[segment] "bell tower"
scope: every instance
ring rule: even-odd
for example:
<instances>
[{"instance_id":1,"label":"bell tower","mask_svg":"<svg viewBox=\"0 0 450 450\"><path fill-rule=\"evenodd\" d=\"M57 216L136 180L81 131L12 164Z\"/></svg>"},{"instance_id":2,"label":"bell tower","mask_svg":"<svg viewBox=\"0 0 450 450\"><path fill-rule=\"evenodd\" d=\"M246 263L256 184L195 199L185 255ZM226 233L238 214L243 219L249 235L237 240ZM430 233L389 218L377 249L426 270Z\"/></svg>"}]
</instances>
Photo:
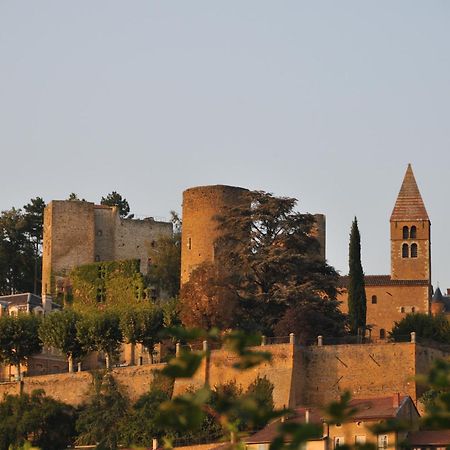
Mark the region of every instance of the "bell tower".
<instances>
[{"instance_id":1,"label":"bell tower","mask_svg":"<svg viewBox=\"0 0 450 450\"><path fill-rule=\"evenodd\" d=\"M391 280L426 280L431 284L431 223L415 179L411 165L409 164L390 219L391 241Z\"/></svg>"}]
</instances>

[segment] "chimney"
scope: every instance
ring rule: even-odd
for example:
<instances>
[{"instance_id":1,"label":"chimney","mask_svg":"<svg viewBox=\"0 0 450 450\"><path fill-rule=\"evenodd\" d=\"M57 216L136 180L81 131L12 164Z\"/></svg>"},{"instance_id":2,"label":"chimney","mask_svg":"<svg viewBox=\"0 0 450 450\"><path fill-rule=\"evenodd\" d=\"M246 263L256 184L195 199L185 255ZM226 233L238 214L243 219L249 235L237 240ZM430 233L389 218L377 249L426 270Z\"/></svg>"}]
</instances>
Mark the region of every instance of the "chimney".
<instances>
[{"instance_id":1,"label":"chimney","mask_svg":"<svg viewBox=\"0 0 450 450\"><path fill-rule=\"evenodd\" d=\"M395 393L393 396L393 408L397 409L400 405L400 393Z\"/></svg>"},{"instance_id":2,"label":"chimney","mask_svg":"<svg viewBox=\"0 0 450 450\"><path fill-rule=\"evenodd\" d=\"M310 411L311 410L307 409L305 411L305 423L309 423L310 421Z\"/></svg>"}]
</instances>

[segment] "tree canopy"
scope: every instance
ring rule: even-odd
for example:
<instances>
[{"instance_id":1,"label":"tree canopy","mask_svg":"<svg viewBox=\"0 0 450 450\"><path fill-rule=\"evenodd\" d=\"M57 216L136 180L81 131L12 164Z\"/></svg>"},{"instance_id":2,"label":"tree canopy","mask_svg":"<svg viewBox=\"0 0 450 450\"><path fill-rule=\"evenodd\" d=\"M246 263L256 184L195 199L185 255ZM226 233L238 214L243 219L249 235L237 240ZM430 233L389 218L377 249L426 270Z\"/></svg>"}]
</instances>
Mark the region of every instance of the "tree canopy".
<instances>
[{"instance_id":1,"label":"tree canopy","mask_svg":"<svg viewBox=\"0 0 450 450\"><path fill-rule=\"evenodd\" d=\"M446 317L442 314L434 316L423 313L412 313L407 315L400 321L395 323L390 335L391 339L398 341L402 341L409 338L411 332L415 332L418 338L433 340L433 341L445 344L450 344L450 324Z\"/></svg>"},{"instance_id":2,"label":"tree canopy","mask_svg":"<svg viewBox=\"0 0 450 450\"><path fill-rule=\"evenodd\" d=\"M16 366L19 377L21 373L21 365L25 362L28 357L40 352L42 345L38 335L39 321L37 316L26 314L20 314L17 316L4 316L0 317L0 361Z\"/></svg>"},{"instance_id":3,"label":"tree canopy","mask_svg":"<svg viewBox=\"0 0 450 450\"><path fill-rule=\"evenodd\" d=\"M324 302L336 299L338 274L320 255L320 244L315 235L315 216L294 211L297 203L296 198L276 197L266 192L254 191L244 194L240 204L226 210L217 219L221 235L215 244L215 270L218 275L214 278L215 290L219 297L236 296L237 307L232 311L233 327L250 331L257 330L269 335L274 333L276 324L292 309L300 302L307 302L313 299ZM192 303L186 301L187 297L181 295L187 309ZM338 309L337 302L328 304L331 309ZM185 284L188 289L191 281Z\"/></svg>"},{"instance_id":4,"label":"tree canopy","mask_svg":"<svg viewBox=\"0 0 450 450\"><path fill-rule=\"evenodd\" d=\"M118 207L120 217L124 218L129 216L130 211L130 207L128 202L122 195L115 191L113 191L100 199L102 205L114 206Z\"/></svg>"},{"instance_id":5,"label":"tree canopy","mask_svg":"<svg viewBox=\"0 0 450 450\"><path fill-rule=\"evenodd\" d=\"M365 283L364 274L361 261L361 245L360 234L356 217L355 216L351 229L349 245L349 274L348 297L348 311L350 332L354 334L361 332L364 336L364 331L366 327L366 312L367 308L366 301Z\"/></svg>"},{"instance_id":6,"label":"tree canopy","mask_svg":"<svg viewBox=\"0 0 450 450\"><path fill-rule=\"evenodd\" d=\"M77 334L77 326L81 319L81 315L71 309L67 309L62 311L57 311L45 316L39 328L39 336L43 343L59 350L67 356L69 367L69 372L73 372L73 360L85 355L85 352Z\"/></svg>"},{"instance_id":7,"label":"tree canopy","mask_svg":"<svg viewBox=\"0 0 450 450\"><path fill-rule=\"evenodd\" d=\"M36 390L30 395L24 393L19 396L7 395L0 402L0 450L5 450L21 448L29 448L25 444L48 450L58 450L68 447L72 442L75 432L75 410L69 405L57 401L50 397L45 396L43 390Z\"/></svg>"}]
</instances>

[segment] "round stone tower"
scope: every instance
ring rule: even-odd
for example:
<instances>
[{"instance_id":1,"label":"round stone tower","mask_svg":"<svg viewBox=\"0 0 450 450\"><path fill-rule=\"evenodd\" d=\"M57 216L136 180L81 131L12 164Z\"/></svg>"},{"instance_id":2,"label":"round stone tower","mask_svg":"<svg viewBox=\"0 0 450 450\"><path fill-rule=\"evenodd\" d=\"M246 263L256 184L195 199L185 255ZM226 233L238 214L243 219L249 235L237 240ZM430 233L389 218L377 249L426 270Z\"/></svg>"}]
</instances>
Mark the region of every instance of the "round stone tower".
<instances>
[{"instance_id":1,"label":"round stone tower","mask_svg":"<svg viewBox=\"0 0 450 450\"><path fill-rule=\"evenodd\" d=\"M237 206L242 203L245 194L249 191L243 188L223 185L214 185L212 186L199 186L188 189L183 192L182 219L182 239L181 262L181 284L186 283L189 279L191 273L196 267L205 262L213 262L215 257L214 252L214 244L220 233L217 228L217 224L216 216L221 214L228 208Z\"/></svg>"}]
</instances>

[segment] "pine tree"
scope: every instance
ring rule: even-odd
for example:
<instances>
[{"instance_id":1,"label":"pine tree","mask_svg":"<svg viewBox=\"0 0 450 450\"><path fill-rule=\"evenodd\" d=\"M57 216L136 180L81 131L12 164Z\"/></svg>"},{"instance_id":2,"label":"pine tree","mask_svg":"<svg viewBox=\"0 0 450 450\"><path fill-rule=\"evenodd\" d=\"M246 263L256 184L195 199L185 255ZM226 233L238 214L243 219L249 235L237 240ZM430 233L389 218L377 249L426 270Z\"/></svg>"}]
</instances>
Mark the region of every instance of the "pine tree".
<instances>
[{"instance_id":1,"label":"pine tree","mask_svg":"<svg viewBox=\"0 0 450 450\"><path fill-rule=\"evenodd\" d=\"M355 217L351 229L349 247L349 274L348 297L348 306L350 330L352 334L356 334L360 331L364 334L366 326L366 299L364 274L361 262L361 250L360 235L358 227L357 218Z\"/></svg>"}]
</instances>

